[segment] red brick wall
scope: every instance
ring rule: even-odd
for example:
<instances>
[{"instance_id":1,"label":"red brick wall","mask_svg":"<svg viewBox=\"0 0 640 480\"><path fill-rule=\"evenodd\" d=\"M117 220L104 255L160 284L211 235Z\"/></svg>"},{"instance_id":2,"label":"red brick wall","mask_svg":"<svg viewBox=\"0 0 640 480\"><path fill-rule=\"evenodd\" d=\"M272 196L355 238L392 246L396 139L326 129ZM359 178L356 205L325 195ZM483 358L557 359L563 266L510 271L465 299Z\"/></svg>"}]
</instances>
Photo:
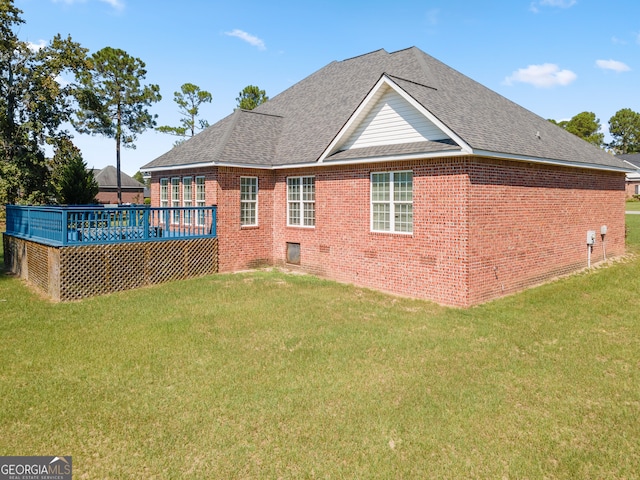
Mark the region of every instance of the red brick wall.
<instances>
[{"instance_id":1,"label":"red brick wall","mask_svg":"<svg viewBox=\"0 0 640 480\"><path fill-rule=\"evenodd\" d=\"M400 294L431 299L450 304L462 304L466 296L466 262L457 260L464 257L466 246L465 237L459 230L467 228L462 201L465 197L467 182L460 160L435 160L426 162L376 164L278 172L276 184L276 205L286 205L286 176L316 175L316 229L286 227L286 207L277 209L274 224L274 257L277 262L285 262L287 242L301 243L301 268L333 279ZM413 235L399 234L372 233L370 225L370 173L375 172L413 169L414 195L414 222Z\"/></svg>"},{"instance_id":2,"label":"red brick wall","mask_svg":"<svg viewBox=\"0 0 640 480\"><path fill-rule=\"evenodd\" d=\"M627 182L626 183L626 197L628 198L632 198L635 194L636 196L636 189L639 184L640 186L640 181L629 181Z\"/></svg>"},{"instance_id":3,"label":"red brick wall","mask_svg":"<svg viewBox=\"0 0 640 480\"><path fill-rule=\"evenodd\" d=\"M337 280L450 305L467 306L501 296L567 272L585 267L587 259L586 231L595 229L599 235L591 258L594 263L602 258L601 225L607 225L606 248L608 257L624 253L624 174L463 157L458 158L285 170L219 168L207 173L207 205L218 203L219 271L235 271L267 263L285 264L287 242L300 243L302 270ZM413 235L370 232L370 173L391 170L413 170ZM316 228L286 227L286 177L314 174L316 189ZM240 227L240 176L258 176L258 227ZM176 171L166 175L153 175L152 204L159 204L158 178L180 176Z\"/></svg>"},{"instance_id":4,"label":"red brick wall","mask_svg":"<svg viewBox=\"0 0 640 480\"><path fill-rule=\"evenodd\" d=\"M478 159L470 162L470 188L469 207L470 229L469 241L470 283L470 304L474 304L531 286L559 275L587 267L588 257L586 238L588 230L596 230L596 242L591 255L592 264L603 259L601 226L606 225L608 232L605 237L605 250L608 257L624 254L625 220L624 216L625 184L624 174L588 170Z\"/></svg>"},{"instance_id":5,"label":"red brick wall","mask_svg":"<svg viewBox=\"0 0 640 480\"><path fill-rule=\"evenodd\" d=\"M117 190L106 189L100 191L96 197L98 202L104 204L118 204ZM144 193L142 189L138 191L122 191L122 203L128 203L143 204L144 200Z\"/></svg>"},{"instance_id":6,"label":"red brick wall","mask_svg":"<svg viewBox=\"0 0 640 480\"><path fill-rule=\"evenodd\" d=\"M242 169L219 167L217 177L218 213L219 262L219 271L236 271L273 263L273 207L274 175L272 171L256 169ZM240 176L253 177L258 177L258 226L240 226Z\"/></svg>"}]
</instances>

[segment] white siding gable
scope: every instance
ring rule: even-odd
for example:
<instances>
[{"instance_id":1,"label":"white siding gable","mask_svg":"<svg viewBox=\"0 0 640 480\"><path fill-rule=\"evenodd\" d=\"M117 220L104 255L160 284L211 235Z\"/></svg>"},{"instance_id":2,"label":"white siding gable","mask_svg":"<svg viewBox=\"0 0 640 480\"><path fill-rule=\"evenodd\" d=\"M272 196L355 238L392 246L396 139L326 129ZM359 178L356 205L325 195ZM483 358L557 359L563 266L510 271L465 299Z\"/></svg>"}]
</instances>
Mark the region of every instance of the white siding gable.
<instances>
[{"instance_id":1,"label":"white siding gable","mask_svg":"<svg viewBox=\"0 0 640 480\"><path fill-rule=\"evenodd\" d=\"M392 88L388 87L379 89L371 100L373 106L360 122L356 122L351 128L346 140L338 149L343 150L366 147L448 139L447 135Z\"/></svg>"}]
</instances>

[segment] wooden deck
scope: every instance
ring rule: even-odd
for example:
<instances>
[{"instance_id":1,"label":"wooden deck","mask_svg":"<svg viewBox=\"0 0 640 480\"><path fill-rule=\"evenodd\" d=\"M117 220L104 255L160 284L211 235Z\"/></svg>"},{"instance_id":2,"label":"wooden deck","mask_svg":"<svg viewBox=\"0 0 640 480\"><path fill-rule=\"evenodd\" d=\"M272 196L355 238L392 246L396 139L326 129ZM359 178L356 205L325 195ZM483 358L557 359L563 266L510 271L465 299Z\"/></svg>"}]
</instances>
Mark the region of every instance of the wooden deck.
<instances>
[{"instance_id":1,"label":"wooden deck","mask_svg":"<svg viewBox=\"0 0 640 480\"><path fill-rule=\"evenodd\" d=\"M190 238L216 238L216 207L180 207L172 208L133 206L111 208L100 206L28 206L6 205L6 234L52 246L57 246L176 240Z\"/></svg>"},{"instance_id":2,"label":"wooden deck","mask_svg":"<svg viewBox=\"0 0 640 480\"><path fill-rule=\"evenodd\" d=\"M216 207L186 208L161 208L129 207L113 209L94 207L37 207L7 206L7 224L3 239L5 267L24 279L55 301L79 300L85 298L144 286L216 273L218 269L218 240L216 236Z\"/></svg>"}]
</instances>

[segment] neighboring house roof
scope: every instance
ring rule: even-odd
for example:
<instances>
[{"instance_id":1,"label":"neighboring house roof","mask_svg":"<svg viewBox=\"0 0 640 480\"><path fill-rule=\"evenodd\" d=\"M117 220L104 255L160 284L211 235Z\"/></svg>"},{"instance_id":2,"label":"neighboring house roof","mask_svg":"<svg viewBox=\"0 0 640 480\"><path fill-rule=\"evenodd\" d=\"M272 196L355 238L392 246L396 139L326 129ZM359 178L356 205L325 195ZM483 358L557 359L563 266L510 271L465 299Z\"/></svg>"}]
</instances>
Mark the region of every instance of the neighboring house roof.
<instances>
[{"instance_id":1,"label":"neighboring house roof","mask_svg":"<svg viewBox=\"0 0 640 480\"><path fill-rule=\"evenodd\" d=\"M635 154L623 154L616 156L635 170L633 172L627 173L627 180L632 181L640 181L640 153Z\"/></svg>"},{"instance_id":2,"label":"neighboring house roof","mask_svg":"<svg viewBox=\"0 0 640 480\"><path fill-rule=\"evenodd\" d=\"M149 171L213 165L231 165L248 167L273 168L365 161L470 154L621 171L630 170L622 161L490 90L416 48L411 48L391 53L381 50L346 60L333 62L251 111L239 110L141 168ZM396 123L391 128L401 134L385 139L378 134L388 117Z\"/></svg>"},{"instance_id":3,"label":"neighboring house roof","mask_svg":"<svg viewBox=\"0 0 640 480\"><path fill-rule=\"evenodd\" d=\"M640 170L640 153L635 153L637 154L625 154L617 155L617 159L618 158L629 164L635 169L636 169Z\"/></svg>"},{"instance_id":4,"label":"neighboring house roof","mask_svg":"<svg viewBox=\"0 0 640 480\"><path fill-rule=\"evenodd\" d=\"M93 170L95 180L96 180L100 188L117 188L117 169L113 166L108 166L100 170L98 169ZM136 189L140 190L145 188L145 185L139 182L121 171L121 189Z\"/></svg>"}]
</instances>

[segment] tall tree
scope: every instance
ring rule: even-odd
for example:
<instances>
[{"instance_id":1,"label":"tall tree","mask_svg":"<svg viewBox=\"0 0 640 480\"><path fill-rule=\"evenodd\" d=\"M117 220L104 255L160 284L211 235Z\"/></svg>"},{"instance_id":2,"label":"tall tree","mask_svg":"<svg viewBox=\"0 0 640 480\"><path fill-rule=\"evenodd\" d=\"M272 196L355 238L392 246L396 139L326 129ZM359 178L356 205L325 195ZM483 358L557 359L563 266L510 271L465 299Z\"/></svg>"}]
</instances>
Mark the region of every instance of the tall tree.
<instances>
[{"instance_id":1,"label":"tall tree","mask_svg":"<svg viewBox=\"0 0 640 480\"><path fill-rule=\"evenodd\" d=\"M557 121L554 119L548 119L548 121L564 129L565 129L568 122L568 120Z\"/></svg>"},{"instance_id":2,"label":"tall tree","mask_svg":"<svg viewBox=\"0 0 640 480\"><path fill-rule=\"evenodd\" d=\"M601 125L599 120L594 113L585 111L578 114L573 117L567 123L565 129L569 132L599 147L602 147L604 143L604 134L600 133Z\"/></svg>"},{"instance_id":3,"label":"tall tree","mask_svg":"<svg viewBox=\"0 0 640 480\"><path fill-rule=\"evenodd\" d=\"M176 144L182 143L187 136L193 137L197 131L209 127L208 121L198 118L200 106L204 103L211 103L212 99L212 95L208 91L202 90L196 85L190 83L186 83L181 86L181 92L174 92L174 102L179 106L178 110L182 117L180 120L180 126L177 127L165 126L156 127L158 131L182 137Z\"/></svg>"},{"instance_id":4,"label":"tall tree","mask_svg":"<svg viewBox=\"0 0 640 480\"><path fill-rule=\"evenodd\" d=\"M140 85L146 76L146 65L142 60L132 57L123 50L106 47L91 55L92 69L80 77L83 88L79 97L79 109L74 123L77 129L84 133L97 134L116 140L117 194L119 203L122 203L121 180L121 147L134 149L137 136L149 128L155 127L157 115L149 114L148 107L161 99L158 85Z\"/></svg>"},{"instance_id":5,"label":"tall tree","mask_svg":"<svg viewBox=\"0 0 640 480\"><path fill-rule=\"evenodd\" d=\"M16 8L11 0L0 0L0 203L13 203L18 200L35 203L45 201L47 197L48 173L43 148L46 143L55 142L56 138L69 136L61 127L71 116L75 84L71 81L61 82L61 76L74 75L87 69L86 51L69 37L64 39L58 34L47 46L35 48L26 42L20 41L15 31L23 21L20 16L22 11Z\"/></svg>"},{"instance_id":6,"label":"tall tree","mask_svg":"<svg viewBox=\"0 0 640 480\"><path fill-rule=\"evenodd\" d=\"M601 147L604 145L604 134L600 132L601 126L600 121L594 113L585 111L576 115L567 121L565 120L558 122L554 120L550 119L551 122L594 145Z\"/></svg>"},{"instance_id":7,"label":"tall tree","mask_svg":"<svg viewBox=\"0 0 640 480\"><path fill-rule=\"evenodd\" d=\"M239 93L239 97L236 98L237 104L237 108L248 110L251 110L255 108L265 102L269 99L264 90L259 89L259 87L252 85L248 85Z\"/></svg>"},{"instance_id":8,"label":"tall tree","mask_svg":"<svg viewBox=\"0 0 640 480\"><path fill-rule=\"evenodd\" d=\"M640 113L627 108L618 111L609 119L609 128L610 134L613 140L608 146L617 154L640 153Z\"/></svg>"},{"instance_id":9,"label":"tall tree","mask_svg":"<svg viewBox=\"0 0 640 480\"><path fill-rule=\"evenodd\" d=\"M144 176L141 171L137 171L132 177L134 179L139 182L143 184L147 187L149 187L149 185L147 179L144 178Z\"/></svg>"},{"instance_id":10,"label":"tall tree","mask_svg":"<svg viewBox=\"0 0 640 480\"><path fill-rule=\"evenodd\" d=\"M96 197L99 191L99 187L94 177L93 171L87 169L87 165L83 160L80 150L73 145L70 140L64 140L59 141L52 161L52 180L53 188L58 203L72 205L76 205L91 204L96 202Z\"/></svg>"}]
</instances>

